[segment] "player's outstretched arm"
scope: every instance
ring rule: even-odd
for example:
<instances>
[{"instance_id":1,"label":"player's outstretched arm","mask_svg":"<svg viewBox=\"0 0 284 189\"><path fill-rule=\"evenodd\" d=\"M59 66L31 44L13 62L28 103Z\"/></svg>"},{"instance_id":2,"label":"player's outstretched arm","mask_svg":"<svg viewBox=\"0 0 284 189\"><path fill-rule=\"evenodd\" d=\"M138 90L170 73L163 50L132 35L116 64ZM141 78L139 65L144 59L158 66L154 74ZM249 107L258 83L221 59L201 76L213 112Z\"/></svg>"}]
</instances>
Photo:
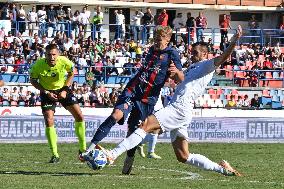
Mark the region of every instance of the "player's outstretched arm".
<instances>
[{"instance_id":1,"label":"player's outstretched arm","mask_svg":"<svg viewBox=\"0 0 284 189\"><path fill-rule=\"evenodd\" d=\"M229 57L233 51L235 47L236 43L241 36L242 34L242 28L239 24L237 31L237 32L231 39L230 45L229 46L225 51L225 52L218 57L215 58L214 61L215 66L218 67L226 61Z\"/></svg>"}]
</instances>

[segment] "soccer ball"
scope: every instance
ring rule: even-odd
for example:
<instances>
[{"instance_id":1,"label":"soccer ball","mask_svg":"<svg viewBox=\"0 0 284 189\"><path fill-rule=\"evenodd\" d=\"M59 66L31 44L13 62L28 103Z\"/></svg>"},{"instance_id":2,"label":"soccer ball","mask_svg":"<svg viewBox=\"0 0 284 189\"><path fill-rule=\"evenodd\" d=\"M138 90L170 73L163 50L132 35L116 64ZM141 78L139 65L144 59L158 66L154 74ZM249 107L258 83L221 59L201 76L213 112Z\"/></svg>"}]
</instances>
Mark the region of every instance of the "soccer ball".
<instances>
[{"instance_id":1,"label":"soccer ball","mask_svg":"<svg viewBox=\"0 0 284 189\"><path fill-rule=\"evenodd\" d=\"M95 149L95 150L91 152L87 155L85 159L87 164L91 169L95 170L99 170L103 168L107 163L107 158L105 154L100 150L99 149Z\"/></svg>"}]
</instances>

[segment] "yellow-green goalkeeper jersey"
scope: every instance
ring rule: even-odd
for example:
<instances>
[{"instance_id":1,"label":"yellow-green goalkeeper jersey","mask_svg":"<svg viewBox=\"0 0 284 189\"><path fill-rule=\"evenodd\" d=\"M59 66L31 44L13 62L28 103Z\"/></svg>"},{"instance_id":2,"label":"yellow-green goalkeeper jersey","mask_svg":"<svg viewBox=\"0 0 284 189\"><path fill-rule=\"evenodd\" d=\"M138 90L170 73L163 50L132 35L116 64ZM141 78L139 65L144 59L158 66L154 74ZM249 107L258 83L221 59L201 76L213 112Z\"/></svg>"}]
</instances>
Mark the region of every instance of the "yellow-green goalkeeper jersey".
<instances>
[{"instance_id":1,"label":"yellow-green goalkeeper jersey","mask_svg":"<svg viewBox=\"0 0 284 189\"><path fill-rule=\"evenodd\" d=\"M48 65L46 59L44 58L37 60L30 70L30 75L31 79L38 79L38 82L47 90L56 90L60 89L64 86L66 79L66 74L68 73L72 73L74 64L67 58L63 56L58 56L56 60L56 66L52 67Z\"/></svg>"}]
</instances>

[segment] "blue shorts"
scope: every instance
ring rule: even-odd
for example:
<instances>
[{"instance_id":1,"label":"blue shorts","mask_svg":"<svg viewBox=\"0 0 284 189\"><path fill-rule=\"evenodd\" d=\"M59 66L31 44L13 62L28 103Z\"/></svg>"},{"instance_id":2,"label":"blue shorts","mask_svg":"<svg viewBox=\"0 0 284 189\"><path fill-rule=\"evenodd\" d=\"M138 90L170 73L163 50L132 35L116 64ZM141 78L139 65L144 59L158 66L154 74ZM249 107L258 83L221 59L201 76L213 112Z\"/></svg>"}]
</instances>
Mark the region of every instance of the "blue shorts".
<instances>
[{"instance_id":1,"label":"blue shorts","mask_svg":"<svg viewBox=\"0 0 284 189\"><path fill-rule=\"evenodd\" d=\"M118 99L114 108L117 109L121 110L123 113L123 118L117 122L121 125L124 124L124 123L130 113L130 115L128 119L128 126L131 130L136 128L140 122L145 120L148 116L152 114L154 109L154 105L147 104L140 101L138 101L129 96L121 95Z\"/></svg>"}]
</instances>

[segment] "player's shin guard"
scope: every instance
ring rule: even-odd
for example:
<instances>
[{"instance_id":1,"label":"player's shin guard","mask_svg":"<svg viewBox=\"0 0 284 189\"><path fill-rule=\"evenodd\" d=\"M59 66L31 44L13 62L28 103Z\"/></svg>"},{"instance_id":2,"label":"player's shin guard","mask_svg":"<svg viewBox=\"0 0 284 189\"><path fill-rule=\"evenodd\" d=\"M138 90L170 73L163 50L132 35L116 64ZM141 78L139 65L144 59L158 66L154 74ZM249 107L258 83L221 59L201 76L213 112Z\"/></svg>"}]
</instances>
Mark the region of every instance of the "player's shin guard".
<instances>
[{"instance_id":1,"label":"player's shin guard","mask_svg":"<svg viewBox=\"0 0 284 189\"><path fill-rule=\"evenodd\" d=\"M112 150L112 153L115 160L119 155L120 155L126 151L131 149L135 147L145 138L146 134L146 133L143 129L137 128L139 129L136 129L134 133L133 133L128 137L121 142L117 147Z\"/></svg>"},{"instance_id":2,"label":"player's shin guard","mask_svg":"<svg viewBox=\"0 0 284 189\"><path fill-rule=\"evenodd\" d=\"M75 131L76 135L78 138L79 144L79 148L80 152L84 152L86 149L86 145L85 130L85 122L83 121L81 122L75 122Z\"/></svg>"},{"instance_id":3,"label":"player's shin guard","mask_svg":"<svg viewBox=\"0 0 284 189\"><path fill-rule=\"evenodd\" d=\"M50 148L52 152L52 155L58 157L59 157L57 149L57 136L56 131L54 127L54 126L52 127L46 127L45 132L48 142Z\"/></svg>"},{"instance_id":4,"label":"player's shin guard","mask_svg":"<svg viewBox=\"0 0 284 189\"><path fill-rule=\"evenodd\" d=\"M99 127L96 132L91 141L94 145L95 144L99 143L102 139L106 137L110 130L116 123L116 121L113 116L109 116Z\"/></svg>"}]
</instances>

